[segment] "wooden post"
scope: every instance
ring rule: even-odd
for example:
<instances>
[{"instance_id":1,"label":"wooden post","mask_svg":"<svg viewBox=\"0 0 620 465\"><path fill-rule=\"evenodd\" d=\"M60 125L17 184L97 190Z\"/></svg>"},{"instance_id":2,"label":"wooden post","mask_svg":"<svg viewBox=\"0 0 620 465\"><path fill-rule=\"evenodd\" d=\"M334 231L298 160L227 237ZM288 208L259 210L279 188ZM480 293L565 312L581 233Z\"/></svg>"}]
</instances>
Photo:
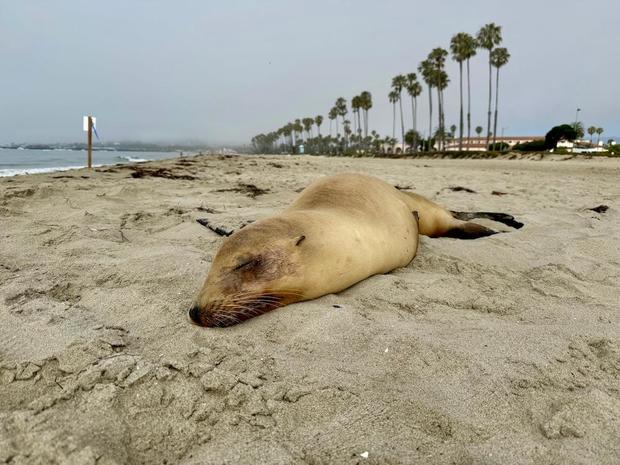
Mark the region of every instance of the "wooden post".
<instances>
[{"instance_id":1,"label":"wooden post","mask_svg":"<svg viewBox=\"0 0 620 465\"><path fill-rule=\"evenodd\" d=\"M89 169L93 168L92 167L92 135L93 125L92 116L88 116L88 157L87 164Z\"/></svg>"}]
</instances>

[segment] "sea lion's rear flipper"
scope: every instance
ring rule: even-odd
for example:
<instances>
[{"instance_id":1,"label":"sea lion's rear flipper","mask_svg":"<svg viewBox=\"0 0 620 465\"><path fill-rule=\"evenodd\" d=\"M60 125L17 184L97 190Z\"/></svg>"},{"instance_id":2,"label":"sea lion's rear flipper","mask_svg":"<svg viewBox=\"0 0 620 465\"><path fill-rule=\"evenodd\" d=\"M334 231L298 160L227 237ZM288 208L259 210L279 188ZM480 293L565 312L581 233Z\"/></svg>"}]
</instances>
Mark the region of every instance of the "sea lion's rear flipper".
<instances>
[{"instance_id":1,"label":"sea lion's rear flipper","mask_svg":"<svg viewBox=\"0 0 620 465\"><path fill-rule=\"evenodd\" d=\"M452 216L457 219L465 221L468 221L475 218L482 218L490 220L499 222L504 224L515 229L519 229L525 225L518 221L511 215L505 213L493 212L463 212L451 211Z\"/></svg>"},{"instance_id":2,"label":"sea lion's rear flipper","mask_svg":"<svg viewBox=\"0 0 620 465\"><path fill-rule=\"evenodd\" d=\"M499 233L498 232L476 223L470 222L465 222L454 226L446 231L441 237L447 237L461 239L476 239L492 235Z\"/></svg>"}]
</instances>

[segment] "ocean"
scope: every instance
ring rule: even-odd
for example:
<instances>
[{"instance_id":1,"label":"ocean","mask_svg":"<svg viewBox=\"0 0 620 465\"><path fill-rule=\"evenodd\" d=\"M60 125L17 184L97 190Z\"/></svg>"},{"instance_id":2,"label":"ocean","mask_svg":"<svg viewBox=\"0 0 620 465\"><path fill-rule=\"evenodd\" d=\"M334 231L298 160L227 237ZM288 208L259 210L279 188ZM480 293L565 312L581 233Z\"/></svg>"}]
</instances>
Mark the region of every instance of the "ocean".
<instances>
[{"instance_id":1,"label":"ocean","mask_svg":"<svg viewBox=\"0 0 620 465\"><path fill-rule=\"evenodd\" d=\"M0 149L0 177L60 171L85 167L87 162L87 152L60 149L44 150L14 149ZM93 151L93 166L134 163L161 159L178 157L178 152L132 152L110 151Z\"/></svg>"}]
</instances>

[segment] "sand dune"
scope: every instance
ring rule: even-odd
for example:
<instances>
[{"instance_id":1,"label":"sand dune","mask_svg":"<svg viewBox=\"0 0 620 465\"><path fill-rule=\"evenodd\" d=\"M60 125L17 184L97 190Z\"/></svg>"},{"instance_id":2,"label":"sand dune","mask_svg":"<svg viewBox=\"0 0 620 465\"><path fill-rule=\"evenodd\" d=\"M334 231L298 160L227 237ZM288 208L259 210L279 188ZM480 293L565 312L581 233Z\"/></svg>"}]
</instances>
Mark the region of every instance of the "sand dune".
<instances>
[{"instance_id":1,"label":"sand dune","mask_svg":"<svg viewBox=\"0 0 620 465\"><path fill-rule=\"evenodd\" d=\"M620 212L620 160L608 159L555 161L397 160L303 157L210 156L143 164L0 179L0 464L136 464L140 463L229 464L398 464L402 463L455 464L620 464ZM211 330L188 324L186 314L223 239L194 221L200 217L232 229L268 215L287 205L304 186L321 176L344 171L364 172L425 195L453 210L507 211L526 224L523 229L474 241L422 238L417 258L407 267L367 280L339 294L286 307L229 329ZM588 209L602 204L611 207L602 214Z\"/></svg>"}]
</instances>

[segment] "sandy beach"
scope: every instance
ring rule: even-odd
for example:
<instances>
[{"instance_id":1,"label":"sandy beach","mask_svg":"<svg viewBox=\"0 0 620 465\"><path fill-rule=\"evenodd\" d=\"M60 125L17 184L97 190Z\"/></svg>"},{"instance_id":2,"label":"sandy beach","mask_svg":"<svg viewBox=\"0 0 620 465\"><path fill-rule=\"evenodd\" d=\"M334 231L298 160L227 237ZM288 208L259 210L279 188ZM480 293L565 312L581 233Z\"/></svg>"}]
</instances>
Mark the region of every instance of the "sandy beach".
<instances>
[{"instance_id":1,"label":"sandy beach","mask_svg":"<svg viewBox=\"0 0 620 465\"><path fill-rule=\"evenodd\" d=\"M140 164L0 179L0 463L21 464L469 464L619 464L620 458L620 160L607 158L540 161L337 158L301 156L202 156ZM279 211L314 179L338 172L363 172L422 194L453 210L507 211L525 224L524 228L473 241L422 238L418 256L405 268L370 278L341 293L279 309L232 328L204 329L188 323L187 311L202 284L222 238L195 221L202 217L231 230ZM610 206L605 213L588 210L599 205Z\"/></svg>"}]
</instances>

